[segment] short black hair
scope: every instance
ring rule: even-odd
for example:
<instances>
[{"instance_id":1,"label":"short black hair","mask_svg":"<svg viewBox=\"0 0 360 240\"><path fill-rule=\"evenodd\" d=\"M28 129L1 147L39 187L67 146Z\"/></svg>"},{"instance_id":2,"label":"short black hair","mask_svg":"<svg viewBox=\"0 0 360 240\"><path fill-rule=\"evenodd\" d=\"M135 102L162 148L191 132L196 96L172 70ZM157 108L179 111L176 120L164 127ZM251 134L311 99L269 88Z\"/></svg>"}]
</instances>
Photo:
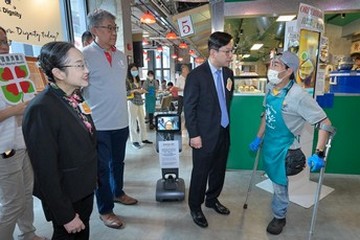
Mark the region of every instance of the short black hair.
<instances>
[{"instance_id":1,"label":"short black hair","mask_svg":"<svg viewBox=\"0 0 360 240\"><path fill-rule=\"evenodd\" d=\"M149 76L149 74L153 74L151 75L155 76L154 71L150 70L147 72L147 76Z\"/></svg>"},{"instance_id":2,"label":"short black hair","mask_svg":"<svg viewBox=\"0 0 360 240\"><path fill-rule=\"evenodd\" d=\"M221 32L218 31L211 34L208 40L208 50L214 49L215 50L219 50L220 48L229 44L233 37L229 34L224 32Z\"/></svg>"},{"instance_id":3,"label":"short black hair","mask_svg":"<svg viewBox=\"0 0 360 240\"><path fill-rule=\"evenodd\" d=\"M82 38L82 43L87 42L88 42L88 41L93 39L93 36L91 32L89 31L85 31L82 35L81 40Z\"/></svg>"},{"instance_id":4,"label":"short black hair","mask_svg":"<svg viewBox=\"0 0 360 240\"><path fill-rule=\"evenodd\" d=\"M61 70L65 69L64 65L66 65L67 59L68 58L67 54L70 49L75 47L72 43L66 42L50 42L46 44L41 48L40 54L38 57L38 63L41 69L46 75L49 81L52 82L56 82L52 73L52 69L57 68Z\"/></svg>"}]
</instances>

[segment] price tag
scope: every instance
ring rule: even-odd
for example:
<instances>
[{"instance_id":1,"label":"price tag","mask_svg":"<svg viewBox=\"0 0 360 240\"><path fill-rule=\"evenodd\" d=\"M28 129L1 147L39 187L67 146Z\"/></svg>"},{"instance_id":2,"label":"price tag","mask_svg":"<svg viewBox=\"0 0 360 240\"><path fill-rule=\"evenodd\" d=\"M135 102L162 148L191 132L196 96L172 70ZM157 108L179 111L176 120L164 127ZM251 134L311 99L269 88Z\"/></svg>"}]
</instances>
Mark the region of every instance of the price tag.
<instances>
[{"instance_id":1,"label":"price tag","mask_svg":"<svg viewBox=\"0 0 360 240\"><path fill-rule=\"evenodd\" d=\"M177 19L180 32L181 37L189 36L190 35L194 34L194 30L191 18L191 16L187 16Z\"/></svg>"}]
</instances>

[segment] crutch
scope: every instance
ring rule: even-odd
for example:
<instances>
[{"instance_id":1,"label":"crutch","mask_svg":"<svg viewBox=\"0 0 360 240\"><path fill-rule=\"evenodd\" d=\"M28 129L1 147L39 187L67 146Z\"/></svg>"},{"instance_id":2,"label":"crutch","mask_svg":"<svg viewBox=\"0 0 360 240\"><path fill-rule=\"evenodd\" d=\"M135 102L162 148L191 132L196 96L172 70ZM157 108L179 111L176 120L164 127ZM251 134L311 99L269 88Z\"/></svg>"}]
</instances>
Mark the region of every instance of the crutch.
<instances>
[{"instance_id":1,"label":"crutch","mask_svg":"<svg viewBox=\"0 0 360 240\"><path fill-rule=\"evenodd\" d=\"M315 201L314 206L311 223L309 234L309 238L307 239L311 240L312 236L314 232L315 225L317 214L318 206L321 193L321 189L323 181L324 174L327 163L327 159L328 153L331 147L331 143L334 136L336 132L335 128L331 126L326 126L322 125L321 127L320 125L320 129L327 131L329 133L329 137L326 146L325 151L325 155L324 159L325 165L322 169L321 167L318 183L317 188L315 195Z\"/></svg>"},{"instance_id":2,"label":"crutch","mask_svg":"<svg viewBox=\"0 0 360 240\"><path fill-rule=\"evenodd\" d=\"M245 202L243 206L243 209L247 209L247 201L250 193L252 189L253 182L256 172L259 160L259 158L261 150L261 145L260 145L258 150L257 151L254 164L252 174L248 188L248 190L246 196Z\"/></svg>"}]
</instances>

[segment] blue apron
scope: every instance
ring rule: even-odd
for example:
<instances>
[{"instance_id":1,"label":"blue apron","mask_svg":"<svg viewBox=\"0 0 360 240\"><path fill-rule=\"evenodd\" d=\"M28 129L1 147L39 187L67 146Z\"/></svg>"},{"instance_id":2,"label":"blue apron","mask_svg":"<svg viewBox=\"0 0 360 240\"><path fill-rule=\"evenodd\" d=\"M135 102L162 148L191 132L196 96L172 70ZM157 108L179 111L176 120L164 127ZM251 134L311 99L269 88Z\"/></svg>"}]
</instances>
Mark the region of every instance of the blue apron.
<instances>
[{"instance_id":1,"label":"blue apron","mask_svg":"<svg viewBox=\"0 0 360 240\"><path fill-rule=\"evenodd\" d=\"M145 94L145 107L146 113L153 113L155 112L156 100L156 89L154 79L151 83L150 81L149 84L147 91L149 92Z\"/></svg>"},{"instance_id":2,"label":"blue apron","mask_svg":"<svg viewBox=\"0 0 360 240\"><path fill-rule=\"evenodd\" d=\"M282 185L287 185L288 181L285 170L285 159L289 148L292 144L294 140L294 136L291 132L287 127L283 119L282 114L282 106L286 95L289 90L292 86L294 82L290 82L289 87L282 89L280 93L275 96L270 93L267 94L266 99L265 115L266 123L265 133L262 150L263 152L263 159L264 167L265 171L271 180L276 183Z\"/></svg>"}]
</instances>

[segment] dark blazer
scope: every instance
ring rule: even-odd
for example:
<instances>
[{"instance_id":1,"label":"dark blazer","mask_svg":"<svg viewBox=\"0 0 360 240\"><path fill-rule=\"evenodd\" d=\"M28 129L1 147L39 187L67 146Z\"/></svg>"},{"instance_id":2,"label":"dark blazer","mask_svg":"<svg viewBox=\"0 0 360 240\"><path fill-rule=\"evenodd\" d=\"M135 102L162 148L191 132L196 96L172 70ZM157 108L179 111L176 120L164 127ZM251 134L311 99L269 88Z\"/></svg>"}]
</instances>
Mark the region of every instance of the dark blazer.
<instances>
[{"instance_id":1,"label":"dark blazer","mask_svg":"<svg viewBox=\"0 0 360 240\"><path fill-rule=\"evenodd\" d=\"M47 220L55 220L60 226L72 220L76 216L71 204L91 194L92 194L96 187L97 165L96 138L95 133L91 135L75 111L57 94L49 86L31 101L24 114L23 123L23 132L25 141L34 171L35 180L33 194L39 198L42 202Z\"/></svg>"},{"instance_id":2,"label":"dark blazer","mask_svg":"<svg viewBox=\"0 0 360 240\"><path fill-rule=\"evenodd\" d=\"M202 139L203 150L209 152L213 150L216 144L218 138L221 125L221 110L214 81L208 61L207 61L196 68L189 73L187 77L184 92L184 105L185 123L189 134L189 138L193 138L200 135ZM233 74L232 70L226 67L222 68L227 107L230 120L230 102L233 94L234 84ZM229 91L226 86L228 78L230 78L232 82L231 90Z\"/></svg>"}]
</instances>

